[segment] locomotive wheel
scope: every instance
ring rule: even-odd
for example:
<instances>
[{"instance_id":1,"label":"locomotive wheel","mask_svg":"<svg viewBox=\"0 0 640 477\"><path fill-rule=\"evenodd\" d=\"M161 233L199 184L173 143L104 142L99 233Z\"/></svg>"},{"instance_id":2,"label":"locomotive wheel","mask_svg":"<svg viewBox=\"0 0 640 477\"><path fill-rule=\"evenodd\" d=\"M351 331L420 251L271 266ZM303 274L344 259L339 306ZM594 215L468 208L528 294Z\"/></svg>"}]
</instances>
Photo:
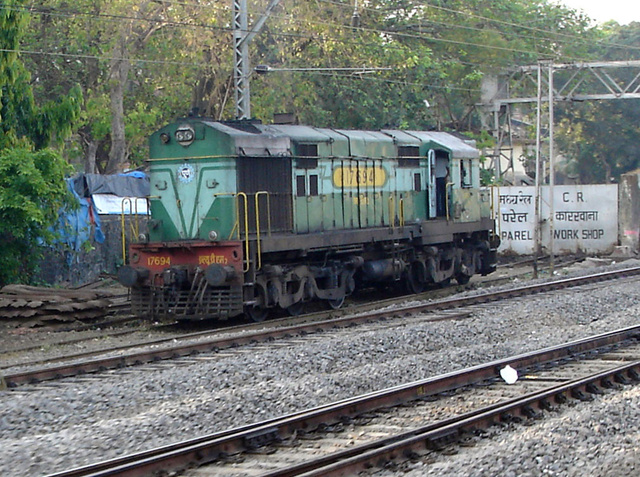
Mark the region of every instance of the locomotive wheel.
<instances>
[{"instance_id":1,"label":"locomotive wheel","mask_svg":"<svg viewBox=\"0 0 640 477\"><path fill-rule=\"evenodd\" d=\"M300 301L296 303L286 308L286 309L290 316L298 316L302 314L304 310L304 305L306 304L302 301Z\"/></svg>"},{"instance_id":2,"label":"locomotive wheel","mask_svg":"<svg viewBox=\"0 0 640 477\"><path fill-rule=\"evenodd\" d=\"M267 308L257 307L247 307L245 313L252 321L257 322L262 322L268 317L269 311Z\"/></svg>"},{"instance_id":3,"label":"locomotive wheel","mask_svg":"<svg viewBox=\"0 0 640 477\"><path fill-rule=\"evenodd\" d=\"M343 297L337 299L331 300L327 300L327 302L330 308L334 310L340 309L343 305L345 301L345 296L341 296Z\"/></svg>"},{"instance_id":4,"label":"locomotive wheel","mask_svg":"<svg viewBox=\"0 0 640 477\"><path fill-rule=\"evenodd\" d=\"M411 264L405 276L405 281L408 291L414 294L418 294L424 291L426 283L426 270L425 265L419 262L415 262Z\"/></svg>"}]
</instances>

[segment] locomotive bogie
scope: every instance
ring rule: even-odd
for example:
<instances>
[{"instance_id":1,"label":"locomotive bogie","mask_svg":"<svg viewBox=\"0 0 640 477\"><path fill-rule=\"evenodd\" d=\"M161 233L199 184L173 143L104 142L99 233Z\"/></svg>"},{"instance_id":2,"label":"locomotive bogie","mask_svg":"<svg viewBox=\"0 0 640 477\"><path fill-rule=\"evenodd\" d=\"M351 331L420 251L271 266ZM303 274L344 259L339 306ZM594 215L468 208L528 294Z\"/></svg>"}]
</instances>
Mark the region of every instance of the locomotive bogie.
<instances>
[{"instance_id":1,"label":"locomotive bogie","mask_svg":"<svg viewBox=\"0 0 640 477\"><path fill-rule=\"evenodd\" d=\"M479 151L447 133L412 131L349 131L286 125L267 126L254 122L217 122L202 118L188 118L162 128L150 138L151 214L145 241L131 246L128 265L120 271L121 282L131 288L134 311L152 316L193 319L230 317L244 312L256 320L262 320L270 310L284 310L297 315L308 301L320 300L336 308L357 288L400 283L415 293L429 285L448 283L452 278L464 284L476 273L487 274L494 270L497 243L491 211L491 195L479 187Z\"/></svg>"}]
</instances>

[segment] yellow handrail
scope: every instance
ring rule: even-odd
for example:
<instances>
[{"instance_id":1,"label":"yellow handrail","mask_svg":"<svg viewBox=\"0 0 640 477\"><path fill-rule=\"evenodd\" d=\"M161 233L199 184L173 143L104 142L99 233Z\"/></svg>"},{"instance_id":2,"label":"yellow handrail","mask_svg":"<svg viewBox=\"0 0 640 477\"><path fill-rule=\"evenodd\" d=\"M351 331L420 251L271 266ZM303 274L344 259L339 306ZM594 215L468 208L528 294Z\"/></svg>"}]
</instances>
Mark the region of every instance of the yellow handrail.
<instances>
[{"instance_id":1,"label":"yellow handrail","mask_svg":"<svg viewBox=\"0 0 640 477\"><path fill-rule=\"evenodd\" d=\"M256 230L257 263L256 271L261 269L262 262L261 259L261 239L259 201L259 197L262 195L266 195L267 201L267 227L268 235L271 236L270 206L270 197L268 191L258 191L255 195L255 208Z\"/></svg>"},{"instance_id":2,"label":"yellow handrail","mask_svg":"<svg viewBox=\"0 0 640 477\"><path fill-rule=\"evenodd\" d=\"M240 199L242 199L244 207L244 224L245 236L244 240L245 244L245 262L243 267L243 271L246 272L250 269L249 252L250 247L249 244L248 209L248 200L247 195L243 192L236 193L219 193L213 194L214 197L227 196L236 197L236 220L229 236L229 240L233 235L234 231L236 231L237 240L241 240L241 236L239 224L240 224Z\"/></svg>"},{"instance_id":3,"label":"yellow handrail","mask_svg":"<svg viewBox=\"0 0 640 477\"><path fill-rule=\"evenodd\" d=\"M500 208L499 210L499 206L496 211L494 193L495 192L498 199L499 204L500 189L499 185L490 185L490 205L491 217L494 221L494 226L493 235L501 236L501 222L499 219Z\"/></svg>"},{"instance_id":4,"label":"yellow handrail","mask_svg":"<svg viewBox=\"0 0 640 477\"><path fill-rule=\"evenodd\" d=\"M138 200L143 199L147 201L147 215L149 210L149 203L148 198L135 198L134 202L131 197L124 197L121 202L121 224L122 246L122 253L123 263L126 263L126 228L125 221L126 209L125 205L129 203L129 211L128 215L135 215L135 221L132 221L130 225L132 235L137 238L139 235L139 223L138 204Z\"/></svg>"},{"instance_id":5,"label":"yellow handrail","mask_svg":"<svg viewBox=\"0 0 640 477\"><path fill-rule=\"evenodd\" d=\"M270 203L270 195L268 191L259 191L255 194L256 216L256 226L259 231L259 216L258 212L259 206L259 196L265 195L267 200L267 232L270 237L271 235L271 226Z\"/></svg>"},{"instance_id":6,"label":"yellow handrail","mask_svg":"<svg viewBox=\"0 0 640 477\"><path fill-rule=\"evenodd\" d=\"M238 199L242 198L244 207L244 216L245 238L245 264L243 268L243 272L248 272L250 268L249 251L250 251L249 236L248 210L248 199L246 193L242 192L238 192L237 197ZM237 205L238 215L239 213L239 208Z\"/></svg>"},{"instance_id":7,"label":"yellow handrail","mask_svg":"<svg viewBox=\"0 0 640 477\"><path fill-rule=\"evenodd\" d=\"M394 221L395 215L395 207L394 196L390 195L388 200L389 204L389 224L391 229L393 230L394 229L395 219Z\"/></svg>"},{"instance_id":8,"label":"yellow handrail","mask_svg":"<svg viewBox=\"0 0 640 477\"><path fill-rule=\"evenodd\" d=\"M228 237L228 240L231 240L235 232L237 240L240 240L239 219L239 208L237 202L236 204L235 217L235 221ZM227 196L230 197L237 198L237 194L233 193L216 193L212 195L214 198Z\"/></svg>"},{"instance_id":9,"label":"yellow handrail","mask_svg":"<svg viewBox=\"0 0 640 477\"><path fill-rule=\"evenodd\" d=\"M121 213L121 225L122 247L122 252L123 264L127 263L126 262L126 235L125 220L124 205L124 201L123 201Z\"/></svg>"}]
</instances>

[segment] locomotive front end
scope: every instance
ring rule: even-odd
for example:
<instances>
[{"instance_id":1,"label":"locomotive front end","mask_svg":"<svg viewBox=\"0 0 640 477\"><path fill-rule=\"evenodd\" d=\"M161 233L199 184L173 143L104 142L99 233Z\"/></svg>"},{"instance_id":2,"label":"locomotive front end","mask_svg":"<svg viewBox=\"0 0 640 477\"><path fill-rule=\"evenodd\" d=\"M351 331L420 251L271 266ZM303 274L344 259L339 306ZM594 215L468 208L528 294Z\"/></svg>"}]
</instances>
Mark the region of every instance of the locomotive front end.
<instances>
[{"instance_id":1,"label":"locomotive front end","mask_svg":"<svg viewBox=\"0 0 640 477\"><path fill-rule=\"evenodd\" d=\"M120 268L118 275L120 282L131 289L131 300L132 312L137 315L156 318L195 319L214 316L220 318L234 316L242 313L243 260L241 243L229 241L215 243L205 242L177 243L140 243L131 245L129 264Z\"/></svg>"},{"instance_id":2,"label":"locomotive front end","mask_svg":"<svg viewBox=\"0 0 640 477\"><path fill-rule=\"evenodd\" d=\"M223 134L212 128L207 121L199 118L190 118L168 125L150 137L149 171L151 186L149 202L151 214L146 233L140 235L138 243L130 244L128 263L118 271L119 282L131 289L131 306L134 314L155 319L182 319L225 318L241 314L243 310L244 253L243 244L239 237L234 152Z\"/></svg>"}]
</instances>

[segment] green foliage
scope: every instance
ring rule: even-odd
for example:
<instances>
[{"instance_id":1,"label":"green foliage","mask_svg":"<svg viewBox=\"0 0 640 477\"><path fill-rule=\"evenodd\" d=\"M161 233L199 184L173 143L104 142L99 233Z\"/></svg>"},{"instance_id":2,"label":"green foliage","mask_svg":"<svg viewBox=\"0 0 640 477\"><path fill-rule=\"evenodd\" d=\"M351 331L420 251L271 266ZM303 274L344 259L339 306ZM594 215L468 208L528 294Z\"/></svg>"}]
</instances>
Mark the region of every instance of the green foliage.
<instances>
[{"instance_id":1,"label":"green foliage","mask_svg":"<svg viewBox=\"0 0 640 477\"><path fill-rule=\"evenodd\" d=\"M31 84L31 77L16 52L22 34L27 25L26 16L21 8L23 1L4 2L0 8L0 121L0 239L3 245L0 249L0 285L16 281L29 281L41 257L40 245L54 239L49 229L57 219L57 213L68 197L64 176L70 169L61 154L49 148L69 136L73 130L82 96L79 88L73 88L68 95L36 104Z\"/></svg>"},{"instance_id":2,"label":"green foliage","mask_svg":"<svg viewBox=\"0 0 640 477\"><path fill-rule=\"evenodd\" d=\"M59 154L49 149L34 152L25 148L0 150L0 239L4 245L0 249L0 285L20 281L27 281L31 279L41 257L41 245L50 242L54 237L49 228L56 222L59 210L70 199L63 179L68 170L68 165Z\"/></svg>"},{"instance_id":3,"label":"green foliage","mask_svg":"<svg viewBox=\"0 0 640 477\"><path fill-rule=\"evenodd\" d=\"M633 26L623 28L613 24L594 28L587 18L557 2L521 0L449 0L445 2L423 2L416 0L370 0L360 3L360 24L355 28L350 24L354 3L349 0L322 1L283 0L250 45L251 63L296 70L251 77L252 115L269 123L275 113L292 112L300 123L347 128L378 128L429 129L481 132L483 127L477 105L481 103L481 78L513 66L534 64L541 60L567 62L606 58L636 59L639 34ZM137 0L91 1L42 0L30 10L31 28L25 30L26 15L18 9L2 9L0 34L8 52L18 48L21 32L25 49L56 53L24 56L33 80L19 80L31 84L36 104L58 103L75 84L82 84L81 112L66 150L88 158L94 150L98 170L105 170L109 154L113 113L109 95L115 57L123 56L130 64L123 102L127 158L132 167L144 164L147 134L162 124L193 109L216 120L233 118L232 36L228 28L230 2L150 2ZM558 132L570 134L557 142L568 155L578 154L592 179L618 173L633 164L634 153L627 142L623 151L601 149L605 141L596 137L597 128L587 125L588 115L620 117L615 131L626 131L625 118L635 120L632 109L567 112ZM12 127L0 140L13 144L22 138L40 147L60 138L47 132L61 128L64 122L52 111L33 123L19 119L24 128ZM27 89L6 90L3 110L12 125L19 116L33 107ZM0 52L0 82L24 77L25 71L12 66L15 53ZM265 0L247 0L252 25L265 9ZM378 71L349 72L337 68L386 68ZM7 5L24 5L23 0L11 0ZM581 125L579 137L571 113ZM598 158L590 168L588 154ZM611 163L611 154L618 154L617 164ZM115 54L119 44L125 45L121 54ZM614 39L620 46L607 46Z\"/></svg>"},{"instance_id":4,"label":"green foliage","mask_svg":"<svg viewBox=\"0 0 640 477\"><path fill-rule=\"evenodd\" d=\"M426 3L415 0L373 0L366 2L360 16L360 27L355 29L350 26L351 2L314 2L290 0L286 8L288 15L271 19L264 33L256 38L257 62L267 64L275 68L300 69L297 73L272 73L255 80L252 85L253 111L259 117L268 121L274 112L293 112L302 123L350 128L372 128L389 127L479 131L482 127L475 107L480 101L480 83L485 74L509 67L534 63L540 59L584 57L598 34L591 32L587 19L560 5L520 0L456 0ZM311 72L309 68L349 68L386 68L390 70L364 74L341 72Z\"/></svg>"},{"instance_id":5,"label":"green foliage","mask_svg":"<svg viewBox=\"0 0 640 477\"><path fill-rule=\"evenodd\" d=\"M562 103L558 106L556 119L557 125L557 145L567 160L559 165L560 172L582 183L606 183L619 180L620 175L640 168L640 145L637 140L640 135L640 99L613 99L572 104ZM623 61L632 60L637 57L640 44L640 23L632 23L625 26L609 23L605 28L609 36L607 42L597 47L598 56L601 61ZM631 84L637 72L637 68L620 68L607 71L608 76L620 84Z\"/></svg>"}]
</instances>

